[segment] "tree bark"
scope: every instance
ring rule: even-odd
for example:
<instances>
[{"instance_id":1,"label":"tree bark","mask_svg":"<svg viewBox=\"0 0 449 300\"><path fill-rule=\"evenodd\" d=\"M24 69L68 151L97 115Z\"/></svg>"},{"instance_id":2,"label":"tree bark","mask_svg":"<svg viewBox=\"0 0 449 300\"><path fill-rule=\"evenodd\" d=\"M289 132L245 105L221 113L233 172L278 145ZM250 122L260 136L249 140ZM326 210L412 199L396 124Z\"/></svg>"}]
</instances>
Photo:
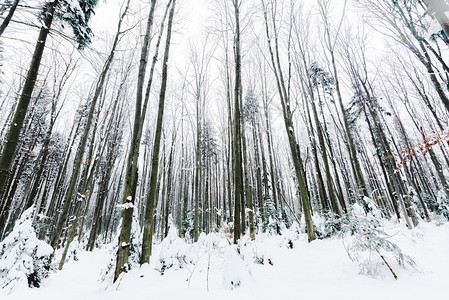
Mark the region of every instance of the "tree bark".
<instances>
[{"instance_id":1,"label":"tree bark","mask_svg":"<svg viewBox=\"0 0 449 300\"><path fill-rule=\"evenodd\" d=\"M233 242L237 245L241 234L241 223L245 222L244 218L241 220L241 207L244 200L243 181L242 156L241 134L241 114L240 107L241 109L240 101L242 93L241 78L241 61L240 38L240 13L239 2L238 0L234 0L235 33L234 38L235 71L234 102L234 121L233 144L233 156L234 178L234 194L235 198L234 209L234 237Z\"/></svg>"},{"instance_id":2,"label":"tree bark","mask_svg":"<svg viewBox=\"0 0 449 300\"><path fill-rule=\"evenodd\" d=\"M45 8L44 13L45 17L43 23L45 24L41 27L30 65L16 110L8 132L6 141L0 157L0 198L2 198L5 192L5 187L10 175L9 172L11 165L14 159L14 155L16 150L20 135L33 91L35 87L43 54L55 11L58 1L56 0ZM9 207L5 207L6 210L9 211Z\"/></svg>"},{"instance_id":3,"label":"tree bark","mask_svg":"<svg viewBox=\"0 0 449 300\"><path fill-rule=\"evenodd\" d=\"M4 20L0 26L0 38L4 32L6 28L9 24L13 16L18 5L20 0L15 0L13 4L11 6L9 10L8 14L4 19Z\"/></svg>"},{"instance_id":4,"label":"tree bark","mask_svg":"<svg viewBox=\"0 0 449 300\"><path fill-rule=\"evenodd\" d=\"M78 151L76 155L72 174L66 196L63 205L63 209L55 230L51 244L55 248L58 246L63 227L67 220L75 191L79 173L81 169L81 166L86 148L91 126L93 122L95 109L98 100L103 90L104 85L115 55L115 51L122 33L121 30L121 26L123 19L126 14L128 6L127 6L119 21L116 33L110 53L104 65L95 88L95 91L90 106L86 124L78 147Z\"/></svg>"},{"instance_id":5,"label":"tree bark","mask_svg":"<svg viewBox=\"0 0 449 300\"><path fill-rule=\"evenodd\" d=\"M164 57L163 61L162 78L157 119L156 127L153 150L152 165L150 180L150 187L147 199L147 203L145 215L145 219L143 225L143 237L141 259L141 264L149 263L152 249L152 240L154 224L153 217L154 203L156 199L156 192L159 162L159 157L163 120L168 75L168 63L170 50L172 29L176 0L172 0L171 7L167 27L167 33Z\"/></svg>"},{"instance_id":6,"label":"tree bark","mask_svg":"<svg viewBox=\"0 0 449 300\"><path fill-rule=\"evenodd\" d=\"M264 10L264 17L266 29L266 34L268 42L271 61L273 70L275 75L283 113L284 123L288 138L290 150L297 180L299 185L301 199L306 225L308 237L308 241L310 242L316 239L312 218L312 209L310 203L302 164L301 164L298 150L299 146L296 141L296 137L294 131L294 125L292 119L292 115L288 95L281 68L279 53L278 39L276 26L274 26L274 36L276 59L271 42L271 37L269 32L268 13L264 0L262 3Z\"/></svg>"},{"instance_id":7,"label":"tree bark","mask_svg":"<svg viewBox=\"0 0 449 300\"><path fill-rule=\"evenodd\" d=\"M123 195L122 200L122 204L130 203L132 207L135 203L138 175L138 162L142 122L142 109L143 87L150 41L150 34L153 22L156 0L152 0L147 22L146 30L142 47L139 66L137 88L136 103L132 138L127 160ZM129 245L131 233L132 219L134 207L121 210L121 218L122 222L121 231L119 237L119 248L117 253L117 257L114 276L114 283L121 273L127 271L126 266L128 262L129 252Z\"/></svg>"}]
</instances>

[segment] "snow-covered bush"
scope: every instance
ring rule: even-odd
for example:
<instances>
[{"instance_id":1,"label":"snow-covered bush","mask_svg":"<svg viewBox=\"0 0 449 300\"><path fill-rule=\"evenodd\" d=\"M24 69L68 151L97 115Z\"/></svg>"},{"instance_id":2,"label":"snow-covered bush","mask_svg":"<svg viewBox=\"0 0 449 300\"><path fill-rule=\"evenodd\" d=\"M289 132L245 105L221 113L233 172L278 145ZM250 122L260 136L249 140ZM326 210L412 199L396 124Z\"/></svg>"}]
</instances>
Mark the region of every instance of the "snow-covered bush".
<instances>
[{"instance_id":1,"label":"snow-covered bush","mask_svg":"<svg viewBox=\"0 0 449 300\"><path fill-rule=\"evenodd\" d=\"M51 235L51 226L52 228L51 222L51 218L46 216L43 214L38 214L35 219L33 225L33 226L38 237L42 239L46 236Z\"/></svg>"},{"instance_id":2,"label":"snow-covered bush","mask_svg":"<svg viewBox=\"0 0 449 300\"><path fill-rule=\"evenodd\" d=\"M267 264L273 266L274 264L273 258L271 256L267 251L258 251L255 253L254 260L254 261L256 264L267 265Z\"/></svg>"},{"instance_id":3,"label":"snow-covered bush","mask_svg":"<svg viewBox=\"0 0 449 300\"><path fill-rule=\"evenodd\" d=\"M285 247L291 249L295 248L294 247L294 241L298 240L303 232L302 233L301 227L298 222L294 221L296 222L292 222L291 226L287 227L285 223L282 222L278 224L279 228L279 232L278 236L279 246L281 247Z\"/></svg>"},{"instance_id":4,"label":"snow-covered bush","mask_svg":"<svg viewBox=\"0 0 449 300\"><path fill-rule=\"evenodd\" d=\"M191 246L186 243L183 239L179 238L177 230L173 223L172 219L169 217L169 231L167 237L162 241L161 246L160 254L156 264L155 268L162 273L171 268L175 270L181 269L195 261L195 256L191 252Z\"/></svg>"},{"instance_id":5,"label":"snow-covered bush","mask_svg":"<svg viewBox=\"0 0 449 300\"><path fill-rule=\"evenodd\" d=\"M350 214L339 219L339 226L341 227L339 235L343 237L348 236L348 241L344 242L345 248L351 260L359 264L360 274L376 277L381 273L382 268L389 269L396 279L396 275L393 270L391 263L395 261L399 266L404 267L408 266L416 269L417 265L411 257L403 253L399 246L389 240L390 236L382 229L379 216L379 210L371 200L366 197L365 201L367 205L363 207L355 202L351 208ZM368 213L366 207L368 207Z\"/></svg>"},{"instance_id":6,"label":"snow-covered bush","mask_svg":"<svg viewBox=\"0 0 449 300\"><path fill-rule=\"evenodd\" d=\"M382 231L378 229L373 229L362 233L356 233L346 248L351 259L359 263L360 270L360 274L376 277L381 273L381 269L387 267L392 272L393 276L397 279L392 267L388 262L388 258L394 259L401 267L409 266L416 270L416 264L412 258L402 252L398 245L388 240L388 236Z\"/></svg>"},{"instance_id":7,"label":"snow-covered bush","mask_svg":"<svg viewBox=\"0 0 449 300\"><path fill-rule=\"evenodd\" d=\"M444 191L440 190L439 189L437 196L437 201L435 201L430 197L426 197L424 200L432 211L434 211L437 215L442 216L448 220L449 220L449 199L446 198L446 195Z\"/></svg>"},{"instance_id":8,"label":"snow-covered bush","mask_svg":"<svg viewBox=\"0 0 449 300\"><path fill-rule=\"evenodd\" d=\"M335 236L343 236L348 234L352 235L356 233L359 228L357 222L353 221L359 217L364 216L364 218L368 217L373 223L374 221L376 227L380 226L379 220L382 220L382 212L370 198L366 197L360 197L357 202L351 206L351 210L349 214L346 214L340 217L333 213L329 213L322 215L324 216L318 215L313 216L316 234L319 239L323 239Z\"/></svg>"},{"instance_id":9,"label":"snow-covered bush","mask_svg":"<svg viewBox=\"0 0 449 300\"><path fill-rule=\"evenodd\" d=\"M245 284L251 280L251 273L248 265L242 257L240 253L240 249L234 245L226 248L224 255L223 278L223 284L226 289L234 289Z\"/></svg>"},{"instance_id":10,"label":"snow-covered bush","mask_svg":"<svg viewBox=\"0 0 449 300\"><path fill-rule=\"evenodd\" d=\"M342 218L345 218L346 216L340 218L336 215L332 213L328 213L323 215L317 214L313 215L313 220L315 233L318 239L323 239L331 237L339 233L341 229Z\"/></svg>"},{"instance_id":11,"label":"snow-covered bush","mask_svg":"<svg viewBox=\"0 0 449 300\"><path fill-rule=\"evenodd\" d=\"M275 204L270 198L267 198L263 205L263 214L256 211L255 215L256 225L259 227L257 231L260 232L266 232L272 235L282 235L282 228L290 228L294 223L299 221L302 217L300 213L296 215L288 214L286 210L281 208L276 209ZM263 215L265 222L257 221L262 218Z\"/></svg>"},{"instance_id":12,"label":"snow-covered bush","mask_svg":"<svg viewBox=\"0 0 449 300\"><path fill-rule=\"evenodd\" d=\"M271 235L280 235L282 234L281 229L283 224L284 224L282 220L276 215L273 215L268 217L268 221L266 225L266 232L270 234Z\"/></svg>"},{"instance_id":13,"label":"snow-covered bush","mask_svg":"<svg viewBox=\"0 0 449 300\"><path fill-rule=\"evenodd\" d=\"M38 239L32 225L34 206L25 211L16 223L12 232L0 244L0 287L5 293L9 294L16 288L39 287L43 279L48 277L50 269L50 260L53 252L53 248L45 242Z\"/></svg>"},{"instance_id":14,"label":"snow-covered bush","mask_svg":"<svg viewBox=\"0 0 449 300\"><path fill-rule=\"evenodd\" d=\"M237 252L240 256L245 262L248 266L254 264L269 265L273 265L273 259L270 253L263 249L258 248L256 242L251 240L251 239L247 234L238 242ZM288 245L290 240L289 236L292 237L288 234L289 230L284 227L286 237L280 236L275 236L280 242L280 247L285 246L290 248Z\"/></svg>"},{"instance_id":15,"label":"snow-covered bush","mask_svg":"<svg viewBox=\"0 0 449 300\"><path fill-rule=\"evenodd\" d=\"M181 228L180 230L182 235L183 236L187 239L185 240L191 240L193 239L194 231L194 212L193 210L188 212L186 217L185 220L182 221Z\"/></svg>"},{"instance_id":16,"label":"snow-covered bush","mask_svg":"<svg viewBox=\"0 0 449 300\"><path fill-rule=\"evenodd\" d=\"M278 211L276 209L274 203L271 199L267 199L264 203L263 205L264 207L263 211L265 222L265 224L262 224L263 227L268 233L273 234L280 234L280 229L279 224L282 222L279 217L280 215Z\"/></svg>"}]
</instances>

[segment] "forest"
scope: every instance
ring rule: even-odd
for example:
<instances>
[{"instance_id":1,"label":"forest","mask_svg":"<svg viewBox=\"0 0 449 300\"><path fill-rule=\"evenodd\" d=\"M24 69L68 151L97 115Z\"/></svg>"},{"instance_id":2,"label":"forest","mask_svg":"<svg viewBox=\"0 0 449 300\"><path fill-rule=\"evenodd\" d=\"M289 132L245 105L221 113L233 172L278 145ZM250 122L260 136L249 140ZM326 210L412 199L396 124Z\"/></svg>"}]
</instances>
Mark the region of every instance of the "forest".
<instances>
[{"instance_id":1,"label":"forest","mask_svg":"<svg viewBox=\"0 0 449 300\"><path fill-rule=\"evenodd\" d=\"M449 261L449 111L449 0L7 0L0 0L0 294L10 299L111 299L164 297L170 299L263 299L303 297L313 299L416 299L420 298L445 299Z\"/></svg>"}]
</instances>

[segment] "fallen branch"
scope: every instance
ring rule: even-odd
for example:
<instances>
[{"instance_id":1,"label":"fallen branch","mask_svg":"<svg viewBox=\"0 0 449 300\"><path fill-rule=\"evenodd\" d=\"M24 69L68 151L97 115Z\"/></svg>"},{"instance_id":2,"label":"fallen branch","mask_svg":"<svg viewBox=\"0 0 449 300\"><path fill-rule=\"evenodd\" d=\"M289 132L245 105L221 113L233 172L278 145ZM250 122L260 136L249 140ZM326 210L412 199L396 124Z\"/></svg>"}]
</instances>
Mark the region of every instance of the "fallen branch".
<instances>
[{"instance_id":1,"label":"fallen branch","mask_svg":"<svg viewBox=\"0 0 449 300\"><path fill-rule=\"evenodd\" d=\"M389 269L393 275L396 280L399 278L397 276L386 260L383 255L382 255L378 252L383 261Z\"/></svg>"}]
</instances>

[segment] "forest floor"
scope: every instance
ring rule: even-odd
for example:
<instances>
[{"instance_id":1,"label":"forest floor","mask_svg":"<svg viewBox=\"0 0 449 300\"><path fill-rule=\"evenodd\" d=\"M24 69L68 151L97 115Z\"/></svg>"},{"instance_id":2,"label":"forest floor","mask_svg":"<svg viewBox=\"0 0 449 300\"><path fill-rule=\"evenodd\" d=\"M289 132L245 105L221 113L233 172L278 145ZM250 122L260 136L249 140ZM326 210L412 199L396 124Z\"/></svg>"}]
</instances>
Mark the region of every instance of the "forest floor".
<instances>
[{"instance_id":1,"label":"forest floor","mask_svg":"<svg viewBox=\"0 0 449 300\"><path fill-rule=\"evenodd\" d=\"M376 253L370 253L370 263L364 268L372 268L370 273L377 273L375 277L360 274L360 262L351 260L346 249L350 240L337 237L323 240L317 240L309 244L305 234L298 234L290 230L285 230L281 236L264 234L258 235L254 243L243 237L239 255L235 250L235 246L230 246L223 234L202 236L196 246L188 245L174 237L168 242L154 246L151 264L134 268L113 285L107 280L101 281L102 273L110 261L113 252L111 244L91 252L79 251L77 260L68 261L62 271L53 272L42 284L41 288L17 289L3 299L62 299L66 300L105 299L228 299L372 299L408 299L449 299L449 224L445 223L439 226L422 222L417 228L410 230L401 225L384 224L384 229L389 235L389 239L400 247L404 253L410 255L417 264L416 269L410 267L402 268L391 258L385 257L399 279L395 280L392 274ZM160 257L165 257L166 263L174 253L179 253L174 255L188 261L192 255L197 257L186 264L177 264L161 273ZM253 263L255 259L264 260L264 264ZM240 280L240 286L235 285Z\"/></svg>"}]
</instances>

